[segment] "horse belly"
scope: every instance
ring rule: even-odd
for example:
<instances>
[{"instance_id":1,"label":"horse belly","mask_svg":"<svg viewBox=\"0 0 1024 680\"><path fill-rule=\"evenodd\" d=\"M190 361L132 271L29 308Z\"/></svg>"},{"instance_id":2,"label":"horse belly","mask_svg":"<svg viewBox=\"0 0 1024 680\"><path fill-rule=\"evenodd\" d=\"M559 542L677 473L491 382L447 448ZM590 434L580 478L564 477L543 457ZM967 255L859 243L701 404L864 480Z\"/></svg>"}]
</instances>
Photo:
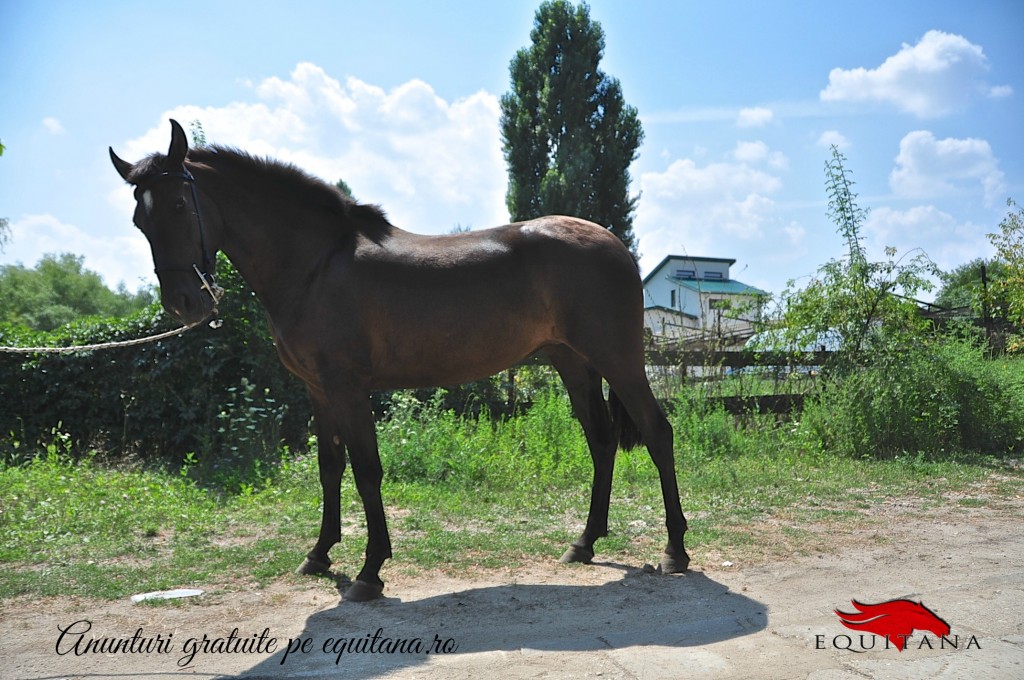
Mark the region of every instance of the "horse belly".
<instances>
[{"instance_id":1,"label":"horse belly","mask_svg":"<svg viewBox=\"0 0 1024 680\"><path fill-rule=\"evenodd\" d=\"M417 327L409 325L400 339L394 336L374 353L374 389L390 389L455 385L488 377L520 362L545 345L558 342L553 324L536 321L536 315L512 315L483 319L467 314L461 322L451 319Z\"/></svg>"}]
</instances>

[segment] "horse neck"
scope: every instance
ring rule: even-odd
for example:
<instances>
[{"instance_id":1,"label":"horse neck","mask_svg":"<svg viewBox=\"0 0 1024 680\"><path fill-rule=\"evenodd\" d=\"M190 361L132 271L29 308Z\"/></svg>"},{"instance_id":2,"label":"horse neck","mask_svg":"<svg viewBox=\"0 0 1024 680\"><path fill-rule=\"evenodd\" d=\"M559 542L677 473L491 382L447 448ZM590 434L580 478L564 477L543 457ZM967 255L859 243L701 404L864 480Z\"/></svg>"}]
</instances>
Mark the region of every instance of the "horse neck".
<instances>
[{"instance_id":1,"label":"horse neck","mask_svg":"<svg viewBox=\"0 0 1024 680\"><path fill-rule=\"evenodd\" d=\"M323 215L316 215L299 201L278 196L273 200L224 177L215 169L198 166L192 171L201 190L208 188L207 195L217 214L217 244L256 294L272 318L296 307L295 297L302 292L303 287L288 283L287 278L304 277L304 268L313 267L325 253L336 250L339 236L328 224L314 224L318 220L324 220Z\"/></svg>"}]
</instances>

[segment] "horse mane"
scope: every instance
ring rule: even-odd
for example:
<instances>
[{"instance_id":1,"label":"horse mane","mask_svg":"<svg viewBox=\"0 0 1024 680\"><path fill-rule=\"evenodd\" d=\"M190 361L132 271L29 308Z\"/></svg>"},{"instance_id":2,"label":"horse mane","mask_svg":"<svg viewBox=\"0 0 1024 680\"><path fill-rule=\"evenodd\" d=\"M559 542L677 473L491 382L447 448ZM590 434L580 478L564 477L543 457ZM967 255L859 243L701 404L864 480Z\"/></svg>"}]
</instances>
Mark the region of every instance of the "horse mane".
<instances>
[{"instance_id":1,"label":"horse mane","mask_svg":"<svg viewBox=\"0 0 1024 680\"><path fill-rule=\"evenodd\" d=\"M337 223L342 230L351 220L358 220L368 236L375 238L392 227L380 205L361 203L344 194L336 187L308 173L292 164L267 157L258 157L233 147L213 146L201 148L192 148L188 151L187 162L203 164L229 174L239 182L261 193L286 193L306 206L319 208L338 217ZM137 163L132 172L132 181L137 182L161 173L166 156L158 153L148 156Z\"/></svg>"},{"instance_id":2,"label":"horse mane","mask_svg":"<svg viewBox=\"0 0 1024 680\"><path fill-rule=\"evenodd\" d=\"M339 211L346 217L360 219L375 226L391 226L383 210L379 205L361 203L344 194L336 187L312 175L292 164L267 157L258 157L233 147L214 146L206 148L189 149L189 160L205 163L214 167L226 167L250 177L253 182L265 185L271 191L288 191L307 204L321 207L331 211Z\"/></svg>"}]
</instances>

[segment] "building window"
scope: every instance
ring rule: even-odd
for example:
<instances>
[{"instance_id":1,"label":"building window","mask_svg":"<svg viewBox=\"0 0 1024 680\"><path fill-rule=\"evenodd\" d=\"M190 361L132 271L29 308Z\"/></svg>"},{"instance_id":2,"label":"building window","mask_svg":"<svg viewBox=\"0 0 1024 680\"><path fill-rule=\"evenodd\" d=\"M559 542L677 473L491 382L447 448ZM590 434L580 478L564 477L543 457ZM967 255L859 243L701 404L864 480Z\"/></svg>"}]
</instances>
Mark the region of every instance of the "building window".
<instances>
[{"instance_id":1,"label":"building window","mask_svg":"<svg viewBox=\"0 0 1024 680\"><path fill-rule=\"evenodd\" d=\"M704 278L707 279L721 280L725 278L722 273L718 272L709 271L704 273Z\"/></svg>"},{"instance_id":2,"label":"building window","mask_svg":"<svg viewBox=\"0 0 1024 680\"><path fill-rule=\"evenodd\" d=\"M675 309L677 308L677 291L673 289L670 292L670 308Z\"/></svg>"},{"instance_id":3,"label":"building window","mask_svg":"<svg viewBox=\"0 0 1024 680\"><path fill-rule=\"evenodd\" d=\"M677 269L675 274L677 278L684 279L696 279L696 270L692 269Z\"/></svg>"}]
</instances>

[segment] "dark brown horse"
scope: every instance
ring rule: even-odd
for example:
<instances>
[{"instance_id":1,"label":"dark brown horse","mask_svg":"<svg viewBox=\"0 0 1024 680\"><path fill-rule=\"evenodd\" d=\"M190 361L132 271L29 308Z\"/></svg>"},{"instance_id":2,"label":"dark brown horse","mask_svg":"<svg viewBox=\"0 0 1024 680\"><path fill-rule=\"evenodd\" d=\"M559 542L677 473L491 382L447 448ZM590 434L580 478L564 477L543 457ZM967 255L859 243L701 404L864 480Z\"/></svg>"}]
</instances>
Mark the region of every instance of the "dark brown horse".
<instances>
[{"instance_id":1,"label":"dark brown horse","mask_svg":"<svg viewBox=\"0 0 1024 680\"><path fill-rule=\"evenodd\" d=\"M684 572L690 560L684 548L685 519L680 506L674 464L672 429L650 389L645 370L642 338L642 288L636 265L624 245L606 229L579 219L555 215L487 230L441 236L420 236L392 227L378 207L359 204L294 167L223 148L189 150L184 130L174 120L168 155L154 154L133 165L109 153L119 174L136 189L135 223L149 239L166 310L181 322L200 321L212 311L214 253L222 249L262 300L282 363L306 384L313 404L324 507L319 538L298 571L321 574L330 568L329 549L340 540L340 481L348 456L365 510L368 533L365 564L344 597L350 600L369 600L382 594L381 565L392 553L381 495L382 472L369 396L370 391L457 384L493 375L538 351L546 354L563 380L586 436L595 467L589 516L584 531L561 558L566 562L590 562L595 541L606 534L615 449L644 441L659 472L669 539L661 562L664 572ZM610 384L608 404L602 393L602 377Z\"/></svg>"}]
</instances>

